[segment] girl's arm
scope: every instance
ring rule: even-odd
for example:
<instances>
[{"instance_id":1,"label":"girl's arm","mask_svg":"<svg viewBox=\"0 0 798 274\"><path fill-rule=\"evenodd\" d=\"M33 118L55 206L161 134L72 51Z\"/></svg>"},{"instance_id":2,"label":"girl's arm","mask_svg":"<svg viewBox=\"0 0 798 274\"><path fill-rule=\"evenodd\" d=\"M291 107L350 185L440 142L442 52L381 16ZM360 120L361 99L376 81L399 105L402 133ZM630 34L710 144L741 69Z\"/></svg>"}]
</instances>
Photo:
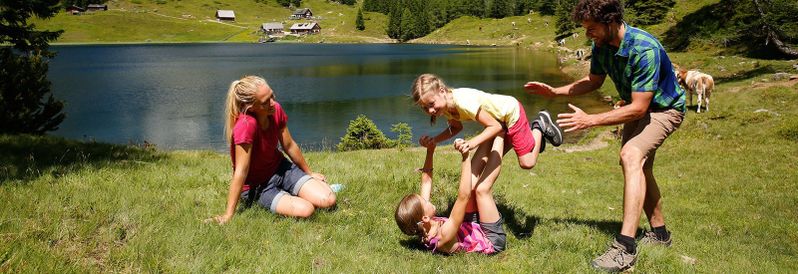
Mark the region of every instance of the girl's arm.
<instances>
[{"instance_id":1,"label":"girl's arm","mask_svg":"<svg viewBox=\"0 0 798 274\"><path fill-rule=\"evenodd\" d=\"M318 173L314 173L306 162L297 143L293 139L289 131L287 125L280 130L280 138L279 140L284 151L289 157L293 163L307 174L316 179L321 181L326 182L326 177L322 174Z\"/></svg>"},{"instance_id":2,"label":"girl's arm","mask_svg":"<svg viewBox=\"0 0 798 274\"><path fill-rule=\"evenodd\" d=\"M469 150L473 149L477 147L484 142L495 137L502 132L502 125L498 121L485 111L480 108L477 112L476 119L479 123L483 125L485 128L480 134L467 141L465 145L461 146L461 149Z\"/></svg>"},{"instance_id":3,"label":"girl's arm","mask_svg":"<svg viewBox=\"0 0 798 274\"><path fill-rule=\"evenodd\" d=\"M250 154L252 145L250 144L235 145L235 152L236 158L234 172L232 177L228 194L226 210L224 214L212 217L212 218L205 221L214 221L218 223L223 224L231 220L235 212L250 165Z\"/></svg>"},{"instance_id":4,"label":"girl's arm","mask_svg":"<svg viewBox=\"0 0 798 274\"><path fill-rule=\"evenodd\" d=\"M421 170L422 173L421 178L421 182L420 195L427 201L429 201L432 187L433 163L433 159L435 148L434 146L432 147L427 147L426 157L423 168Z\"/></svg>"},{"instance_id":5,"label":"girl's arm","mask_svg":"<svg viewBox=\"0 0 798 274\"><path fill-rule=\"evenodd\" d=\"M447 120L448 127L444 129L441 133L437 135L430 140L432 143L428 145L422 143L423 146L429 147L430 145L434 146L436 144L449 139L454 136L458 134L463 128L462 122L455 120Z\"/></svg>"},{"instance_id":6,"label":"girl's arm","mask_svg":"<svg viewBox=\"0 0 798 274\"><path fill-rule=\"evenodd\" d=\"M468 158L468 150L462 154L461 167L461 175L457 198L453 206L448 220L441 226L440 239L437 245L438 250L448 253L456 252L457 246L454 244L457 243L456 236L460 226L464 219L466 206L470 198L472 192L471 179L472 181L471 166L471 162ZM461 140L456 140L455 143L464 141Z\"/></svg>"}]
</instances>

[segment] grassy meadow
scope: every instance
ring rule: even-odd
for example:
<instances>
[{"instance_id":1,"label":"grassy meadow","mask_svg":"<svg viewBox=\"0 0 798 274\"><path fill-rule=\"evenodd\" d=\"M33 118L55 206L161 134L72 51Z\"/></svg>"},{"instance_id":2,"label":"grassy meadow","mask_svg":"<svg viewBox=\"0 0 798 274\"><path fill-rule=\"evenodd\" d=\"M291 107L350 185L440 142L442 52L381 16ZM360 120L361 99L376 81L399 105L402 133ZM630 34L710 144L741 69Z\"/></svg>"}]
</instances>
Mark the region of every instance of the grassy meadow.
<instances>
[{"instance_id":1,"label":"grassy meadow","mask_svg":"<svg viewBox=\"0 0 798 274\"><path fill-rule=\"evenodd\" d=\"M121 146L48 137L0 136L0 259L0 272L458 272L591 272L589 261L603 252L621 224L623 179L618 161L619 141L607 134L611 128L605 126L588 135L594 142L581 141L544 152L537 167L530 171L519 169L514 154L508 154L494 192L506 220L508 250L496 256L464 254L446 257L419 250L415 240L400 234L391 214L402 195L418 190L419 173L412 171L422 164L424 152L419 149L305 153L314 170L325 173L331 182L347 185L338 196L338 209L318 212L308 220L278 217L259 207L242 209L228 225L203 224L202 220L223 211L231 171L229 156L211 151L164 151L136 145ZM798 197L794 191L798 184L798 91L797 80L772 80L772 76L751 68L729 73L713 94L711 112L698 114L690 110L682 127L667 141L657 155L656 175L662 192L667 223L675 238L672 248L643 247L635 269L644 272L791 272L798 268L795 258L798 254ZM449 146L437 153L433 202L444 212L455 196L458 156ZM762 67L777 67L787 63L775 61ZM640 227L648 226L643 216ZM588 145L599 141L608 145Z\"/></svg>"},{"instance_id":2,"label":"grassy meadow","mask_svg":"<svg viewBox=\"0 0 798 274\"><path fill-rule=\"evenodd\" d=\"M130 0L116 0L108 2L109 10L72 15L62 11L52 18L45 20L38 19L33 22L40 28L51 30L66 30L56 42L65 44L78 43L176 43L199 42L257 42L262 33L260 32L261 24L271 22L283 22L287 31L293 23L310 22L306 20L289 20L293 10L279 6L275 1L234 0L224 1L192 0L167 1ZM354 23L358 8L321 0L305 0L302 4L302 8L310 8L319 19L316 20L322 28L322 35L305 36L291 41L312 42L372 43L377 42L383 43L392 42L384 32L388 17L378 13L364 12L366 28L363 32L356 30ZM214 18L217 9L232 10L236 13L236 22L219 22Z\"/></svg>"},{"instance_id":3,"label":"grassy meadow","mask_svg":"<svg viewBox=\"0 0 798 274\"><path fill-rule=\"evenodd\" d=\"M204 224L202 220L223 212L231 171L229 155L211 151L162 151L148 145L115 145L57 138L0 135L0 272L20 273L123 272L344 272L494 272L505 273L552 272L593 272L588 263L604 251L621 226L623 178L618 164L619 140L610 133L614 126L592 129L584 138L556 149L549 147L533 170L521 170L513 153L508 154L494 192L504 217L508 240L507 251L492 257L472 254L441 256L420 250L416 240L400 233L392 217L399 198L418 189L420 175L413 170L423 164L424 150L417 148L344 152L305 152L313 170L326 174L331 183L345 184L335 210L323 210L306 220L278 217L259 207L241 208L233 220L225 225ZM794 61L770 61L720 55L718 49L669 53L674 62L686 68L698 68L715 76L717 85L711 99L711 112L698 114L691 107L683 124L658 151L655 171L663 197L666 222L675 239L671 248L641 246L636 271L662 273L706 272L719 273L789 273L798 270L798 194L798 80L774 79L774 72L793 72ZM35 24L48 29L66 29L58 43L257 42L259 24L272 21L299 22L286 19L292 10L248 0L213 1L197 0L165 1L135 0L111 0L108 11L78 16L63 14ZM539 49L553 48L554 18L534 14L500 19L460 18L427 36L410 42L487 45L521 45ZM322 34L303 38L299 42L392 42L385 34L386 15L366 12L366 32L354 30L355 8L319 0L305 0L302 4L321 16ZM444 212L455 197L459 157L448 145L437 152L432 202ZM679 1L664 23L646 29L659 37L679 19L713 0ZM564 58L563 68L576 78L584 75L587 62ZM234 9L239 20L223 25L212 19L216 9ZM584 34L566 41L566 48L586 48ZM617 97L609 80L600 92ZM641 228L647 228L647 219L641 217Z\"/></svg>"}]
</instances>

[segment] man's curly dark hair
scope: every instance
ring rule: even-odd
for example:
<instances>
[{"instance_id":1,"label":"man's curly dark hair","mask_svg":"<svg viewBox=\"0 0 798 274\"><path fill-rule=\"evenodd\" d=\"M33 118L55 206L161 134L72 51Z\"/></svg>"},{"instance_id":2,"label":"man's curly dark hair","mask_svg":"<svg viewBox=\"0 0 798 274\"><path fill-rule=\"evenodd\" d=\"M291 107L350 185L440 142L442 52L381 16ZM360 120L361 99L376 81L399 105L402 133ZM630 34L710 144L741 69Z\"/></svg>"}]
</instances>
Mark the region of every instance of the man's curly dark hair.
<instances>
[{"instance_id":1,"label":"man's curly dark hair","mask_svg":"<svg viewBox=\"0 0 798 274\"><path fill-rule=\"evenodd\" d=\"M609 24L614 22L620 24L623 20L623 7L619 0L580 0L577 5L576 5L572 14L572 19L577 22L581 22L585 20L592 20L600 23Z\"/></svg>"}]
</instances>

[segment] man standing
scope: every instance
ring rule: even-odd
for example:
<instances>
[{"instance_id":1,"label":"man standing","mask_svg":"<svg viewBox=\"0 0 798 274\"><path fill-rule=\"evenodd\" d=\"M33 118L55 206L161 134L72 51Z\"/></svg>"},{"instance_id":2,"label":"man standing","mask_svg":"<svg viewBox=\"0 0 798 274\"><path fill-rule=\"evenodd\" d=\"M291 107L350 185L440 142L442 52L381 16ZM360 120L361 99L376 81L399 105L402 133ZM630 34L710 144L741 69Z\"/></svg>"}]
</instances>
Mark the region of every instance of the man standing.
<instances>
[{"instance_id":1,"label":"man standing","mask_svg":"<svg viewBox=\"0 0 798 274\"><path fill-rule=\"evenodd\" d=\"M558 115L558 124L567 132L599 126L624 124L620 162L624 176L623 223L621 230L608 250L591 262L594 267L609 271L623 271L633 267L638 253L634 237L638 226L641 211L645 211L652 229L645 233L641 242L671 246L671 236L665 225L659 191L653 172L653 164L657 149L671 133L679 127L683 119L685 110L685 93L677 83L670 60L660 42L650 34L640 29L629 26L623 20L623 9L618 0L580 0L573 13L573 19L581 23L587 35L593 42L590 73L587 77L565 86L554 88L544 83L530 82L524 86L530 93L548 96L585 94L601 87L608 74L612 80L621 98L630 104L604 113L588 114L577 107L569 104L573 112Z\"/></svg>"}]
</instances>

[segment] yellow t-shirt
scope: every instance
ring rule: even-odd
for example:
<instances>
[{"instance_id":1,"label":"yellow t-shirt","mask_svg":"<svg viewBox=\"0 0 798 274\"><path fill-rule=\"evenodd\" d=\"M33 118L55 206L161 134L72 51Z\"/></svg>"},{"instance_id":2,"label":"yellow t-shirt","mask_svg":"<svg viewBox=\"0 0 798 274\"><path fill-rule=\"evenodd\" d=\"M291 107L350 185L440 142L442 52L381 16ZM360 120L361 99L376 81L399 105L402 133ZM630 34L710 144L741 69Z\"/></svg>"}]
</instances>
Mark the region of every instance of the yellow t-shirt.
<instances>
[{"instance_id":1,"label":"yellow t-shirt","mask_svg":"<svg viewBox=\"0 0 798 274\"><path fill-rule=\"evenodd\" d=\"M468 88L458 88L452 90L454 105L460 115L457 119L453 117L447 112L445 116L449 119L453 119L459 121L476 120L476 113L481 109L486 112L498 121L503 124L508 128L512 127L518 120L520 115L519 102L512 96L493 94L483 92L479 90Z\"/></svg>"}]
</instances>

